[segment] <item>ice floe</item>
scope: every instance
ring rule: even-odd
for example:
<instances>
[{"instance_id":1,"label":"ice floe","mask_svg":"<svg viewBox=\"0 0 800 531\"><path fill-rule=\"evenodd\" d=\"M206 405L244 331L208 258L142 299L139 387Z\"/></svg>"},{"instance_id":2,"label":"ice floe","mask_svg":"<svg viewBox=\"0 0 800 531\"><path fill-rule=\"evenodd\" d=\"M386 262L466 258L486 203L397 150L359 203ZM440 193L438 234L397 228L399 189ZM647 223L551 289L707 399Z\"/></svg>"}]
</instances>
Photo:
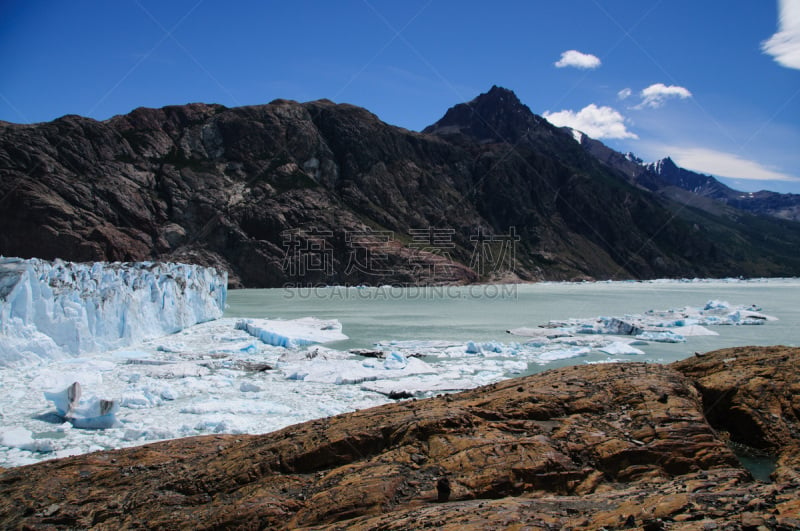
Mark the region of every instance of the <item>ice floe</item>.
<instances>
[{"instance_id":1,"label":"ice floe","mask_svg":"<svg viewBox=\"0 0 800 531\"><path fill-rule=\"evenodd\" d=\"M292 320L246 319L239 320L236 324L236 329L243 330L267 344L275 346L289 348L308 345L316 343L324 343L345 340L349 338L342 333L342 324L335 320L322 320L311 317Z\"/></svg>"}]
</instances>

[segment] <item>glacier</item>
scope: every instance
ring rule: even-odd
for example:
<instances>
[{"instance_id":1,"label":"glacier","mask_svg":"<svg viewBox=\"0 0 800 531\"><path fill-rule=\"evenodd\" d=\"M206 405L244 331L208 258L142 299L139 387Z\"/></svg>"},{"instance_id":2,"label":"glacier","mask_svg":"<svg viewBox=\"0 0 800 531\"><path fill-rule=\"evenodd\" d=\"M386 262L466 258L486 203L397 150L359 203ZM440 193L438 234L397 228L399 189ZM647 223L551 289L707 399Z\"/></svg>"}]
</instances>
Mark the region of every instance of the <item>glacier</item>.
<instances>
[{"instance_id":1,"label":"glacier","mask_svg":"<svg viewBox=\"0 0 800 531\"><path fill-rule=\"evenodd\" d=\"M222 317L227 295L227 275L212 268L186 264L145 262L133 263L79 263L0 257L0 367L77 356L88 353L110 350L134 344L148 338L174 333L195 324Z\"/></svg>"}]
</instances>

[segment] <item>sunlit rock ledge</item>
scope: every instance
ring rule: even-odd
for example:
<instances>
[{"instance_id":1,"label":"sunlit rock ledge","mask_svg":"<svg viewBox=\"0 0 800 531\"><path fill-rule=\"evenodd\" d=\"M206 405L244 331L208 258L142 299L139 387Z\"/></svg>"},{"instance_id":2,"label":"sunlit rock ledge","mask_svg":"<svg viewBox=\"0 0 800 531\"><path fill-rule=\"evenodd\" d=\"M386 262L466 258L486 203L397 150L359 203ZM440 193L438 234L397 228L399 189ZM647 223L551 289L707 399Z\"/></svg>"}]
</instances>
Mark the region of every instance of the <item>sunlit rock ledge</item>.
<instances>
[{"instance_id":1,"label":"sunlit rock ledge","mask_svg":"<svg viewBox=\"0 0 800 531\"><path fill-rule=\"evenodd\" d=\"M222 317L227 294L227 273L196 265L149 262L127 263L79 263L0 257L0 366L60 358L127 346L148 338L174 333L194 324Z\"/></svg>"}]
</instances>

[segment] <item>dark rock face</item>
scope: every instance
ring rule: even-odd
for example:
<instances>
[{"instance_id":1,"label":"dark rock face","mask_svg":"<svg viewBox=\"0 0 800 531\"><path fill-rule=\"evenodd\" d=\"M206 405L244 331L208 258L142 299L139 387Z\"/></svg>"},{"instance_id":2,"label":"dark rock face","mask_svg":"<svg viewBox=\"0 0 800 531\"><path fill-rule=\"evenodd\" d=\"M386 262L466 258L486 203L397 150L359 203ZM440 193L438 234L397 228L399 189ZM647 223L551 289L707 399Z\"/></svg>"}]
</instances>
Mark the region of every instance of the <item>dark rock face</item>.
<instances>
[{"instance_id":1,"label":"dark rock face","mask_svg":"<svg viewBox=\"0 0 800 531\"><path fill-rule=\"evenodd\" d=\"M567 367L458 394L420 401L407 401L301 424L265 436L227 435L176 440L122 450L96 453L0 471L0 525L4 528L124 528L417 529L427 527L451 529L504 529L514 525L553 529L681 529L748 528L797 529L800 524L800 471L797 460L797 385L800 375L795 361L800 348L747 348L722 350L668 366L636 363ZM771 483L755 482L728 447L740 435L736 427L756 426L779 462ZM710 418L708 400L718 395L731 396L725 407L741 414L723 422Z\"/></svg>"},{"instance_id":2,"label":"dark rock face","mask_svg":"<svg viewBox=\"0 0 800 531\"><path fill-rule=\"evenodd\" d=\"M496 87L467 104L456 105L424 135L389 126L364 109L323 100L303 104L279 99L267 105L236 108L199 104L139 110L101 122L72 115L35 125L0 124L0 254L74 260L171 260L213 265L229 271L232 286L272 287L290 283L410 284L557 279L800 274L800 261L792 250L800 240L800 227L762 228L749 234L740 227L725 227L725 246L717 243L716 218L697 222L675 205L627 182L626 176L587 153L571 137L530 112L511 91Z\"/></svg>"},{"instance_id":3,"label":"dark rock face","mask_svg":"<svg viewBox=\"0 0 800 531\"><path fill-rule=\"evenodd\" d=\"M470 102L457 105L448 110L444 117L435 124L426 128L423 132L443 136L458 134L468 136L485 143L491 142L515 144L531 133L536 133L540 128L547 129L546 120L533 114L518 98L514 92L504 88L493 86L488 93L481 95Z\"/></svg>"}]
</instances>

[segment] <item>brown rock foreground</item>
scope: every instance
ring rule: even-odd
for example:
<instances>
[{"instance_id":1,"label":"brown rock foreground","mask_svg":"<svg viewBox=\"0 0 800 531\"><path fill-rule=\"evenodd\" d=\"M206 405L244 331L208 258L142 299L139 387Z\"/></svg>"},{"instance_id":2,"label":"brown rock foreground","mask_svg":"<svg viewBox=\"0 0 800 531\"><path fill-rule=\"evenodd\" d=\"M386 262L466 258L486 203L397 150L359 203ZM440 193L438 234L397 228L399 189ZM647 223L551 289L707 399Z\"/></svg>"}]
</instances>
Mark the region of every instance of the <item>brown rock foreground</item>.
<instances>
[{"instance_id":1,"label":"brown rock foreground","mask_svg":"<svg viewBox=\"0 0 800 531\"><path fill-rule=\"evenodd\" d=\"M799 348L747 347L717 351L668 366L636 363L567 367L450 396L398 403L294 426L263 436L226 435L175 440L124 450L101 452L0 471L0 528L245 528L411 529L426 528L475 529L800 529L800 463L798 455L800 405ZM755 481L731 450L745 445L778 458L772 482Z\"/></svg>"}]
</instances>

